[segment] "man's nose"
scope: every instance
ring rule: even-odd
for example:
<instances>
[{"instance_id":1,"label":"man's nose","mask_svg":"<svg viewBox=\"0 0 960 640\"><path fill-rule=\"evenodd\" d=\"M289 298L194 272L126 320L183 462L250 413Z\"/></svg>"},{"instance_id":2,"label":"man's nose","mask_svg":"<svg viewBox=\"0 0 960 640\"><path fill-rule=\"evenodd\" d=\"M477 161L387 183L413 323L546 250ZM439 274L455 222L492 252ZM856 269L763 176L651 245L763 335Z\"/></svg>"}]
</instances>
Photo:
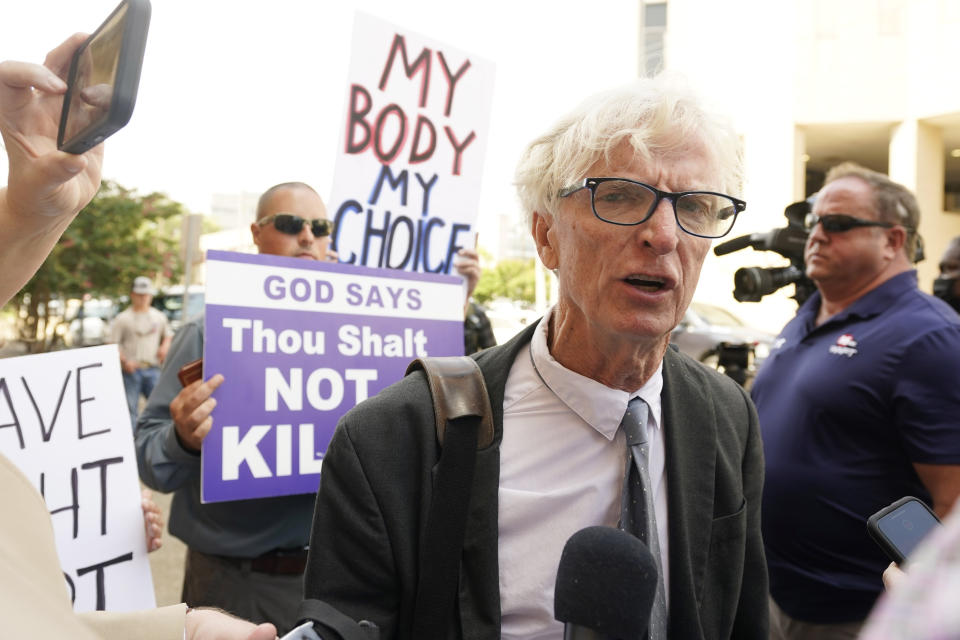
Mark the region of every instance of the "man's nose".
<instances>
[{"instance_id":1,"label":"man's nose","mask_svg":"<svg viewBox=\"0 0 960 640\"><path fill-rule=\"evenodd\" d=\"M664 197L658 204L651 216L644 222L639 225L641 238L645 244L651 246L658 255L662 255L675 251L679 238L679 234L684 233L678 226L672 203Z\"/></svg>"},{"instance_id":2,"label":"man's nose","mask_svg":"<svg viewBox=\"0 0 960 640\"><path fill-rule=\"evenodd\" d=\"M314 243L315 237L312 232L311 225L309 221L305 221L301 230L298 236L298 241L303 245L308 245Z\"/></svg>"},{"instance_id":3,"label":"man's nose","mask_svg":"<svg viewBox=\"0 0 960 640\"><path fill-rule=\"evenodd\" d=\"M821 242L829 238L828 234L824 231L822 222L819 221L809 230L807 244L814 240Z\"/></svg>"}]
</instances>

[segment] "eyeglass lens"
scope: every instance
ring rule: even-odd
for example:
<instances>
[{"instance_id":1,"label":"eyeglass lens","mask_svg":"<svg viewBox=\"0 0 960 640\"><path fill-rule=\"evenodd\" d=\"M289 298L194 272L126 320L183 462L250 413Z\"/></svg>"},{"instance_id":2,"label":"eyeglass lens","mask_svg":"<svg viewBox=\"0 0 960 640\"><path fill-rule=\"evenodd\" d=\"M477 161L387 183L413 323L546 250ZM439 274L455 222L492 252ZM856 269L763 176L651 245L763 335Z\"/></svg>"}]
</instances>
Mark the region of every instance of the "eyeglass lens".
<instances>
[{"instance_id":1,"label":"eyeglass lens","mask_svg":"<svg viewBox=\"0 0 960 640\"><path fill-rule=\"evenodd\" d=\"M594 212L603 220L618 224L636 224L646 219L652 212L657 203L657 196L655 192L640 184L624 180L609 180L596 184L593 196ZM724 235L732 228L737 212L734 201L725 196L701 192L693 192L676 197L674 204L677 221L683 230L696 235L711 237L719 237Z\"/></svg>"},{"instance_id":2,"label":"eyeglass lens","mask_svg":"<svg viewBox=\"0 0 960 640\"><path fill-rule=\"evenodd\" d=\"M308 221L300 216L289 214L277 214L274 219L274 226L277 230L287 234L294 235L298 234L302 231L304 223ZM332 222L327 219L315 219L310 221L311 225L311 231L315 237L321 237L330 235L332 228Z\"/></svg>"},{"instance_id":3,"label":"eyeglass lens","mask_svg":"<svg viewBox=\"0 0 960 640\"><path fill-rule=\"evenodd\" d=\"M808 231L811 231L819 222L825 232L846 232L856 227L875 226L887 226L881 222L865 220L843 214L830 214L822 216L818 216L812 213L808 213L805 220L805 225Z\"/></svg>"}]
</instances>

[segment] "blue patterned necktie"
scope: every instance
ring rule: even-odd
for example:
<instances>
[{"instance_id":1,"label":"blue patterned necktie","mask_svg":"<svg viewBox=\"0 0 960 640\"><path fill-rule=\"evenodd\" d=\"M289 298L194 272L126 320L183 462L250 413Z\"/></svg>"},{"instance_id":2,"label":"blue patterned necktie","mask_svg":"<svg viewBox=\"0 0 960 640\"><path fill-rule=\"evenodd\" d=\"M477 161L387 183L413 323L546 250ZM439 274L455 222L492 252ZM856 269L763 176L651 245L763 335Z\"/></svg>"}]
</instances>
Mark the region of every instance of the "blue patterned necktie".
<instances>
[{"instance_id":1,"label":"blue patterned necktie","mask_svg":"<svg viewBox=\"0 0 960 640\"><path fill-rule=\"evenodd\" d=\"M657 591L652 608L647 637L651 640L665 640L667 636L667 612L655 512L648 468L649 443L647 437L648 404L641 398L637 397L630 401L620 425L626 435L627 455L621 511L621 528L633 534L646 544L656 562L658 570Z\"/></svg>"}]
</instances>

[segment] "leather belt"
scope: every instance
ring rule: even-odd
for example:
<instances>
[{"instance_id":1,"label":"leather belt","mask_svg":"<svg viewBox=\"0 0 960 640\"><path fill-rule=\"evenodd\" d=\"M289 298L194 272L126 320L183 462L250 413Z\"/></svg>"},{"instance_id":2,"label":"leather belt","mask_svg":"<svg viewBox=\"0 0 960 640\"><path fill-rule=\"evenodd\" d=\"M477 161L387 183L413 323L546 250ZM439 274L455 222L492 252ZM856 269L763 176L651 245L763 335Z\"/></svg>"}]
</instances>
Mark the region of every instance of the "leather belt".
<instances>
[{"instance_id":1,"label":"leather belt","mask_svg":"<svg viewBox=\"0 0 960 640\"><path fill-rule=\"evenodd\" d=\"M302 575L305 570L308 553L306 549L278 549L251 559L221 556L216 557L238 568L245 569L256 572L279 575Z\"/></svg>"}]
</instances>

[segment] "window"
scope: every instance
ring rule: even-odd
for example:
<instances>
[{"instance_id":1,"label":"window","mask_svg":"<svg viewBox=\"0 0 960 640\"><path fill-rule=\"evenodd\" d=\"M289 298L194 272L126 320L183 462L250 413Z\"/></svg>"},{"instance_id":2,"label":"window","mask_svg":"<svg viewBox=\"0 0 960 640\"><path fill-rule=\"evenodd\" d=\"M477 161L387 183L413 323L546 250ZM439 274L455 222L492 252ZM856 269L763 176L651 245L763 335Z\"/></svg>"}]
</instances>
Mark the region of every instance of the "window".
<instances>
[{"instance_id":1,"label":"window","mask_svg":"<svg viewBox=\"0 0 960 640\"><path fill-rule=\"evenodd\" d=\"M667 9L666 2L644 3L643 10L641 70L645 76L652 76L664 68L664 36L666 31Z\"/></svg>"}]
</instances>

